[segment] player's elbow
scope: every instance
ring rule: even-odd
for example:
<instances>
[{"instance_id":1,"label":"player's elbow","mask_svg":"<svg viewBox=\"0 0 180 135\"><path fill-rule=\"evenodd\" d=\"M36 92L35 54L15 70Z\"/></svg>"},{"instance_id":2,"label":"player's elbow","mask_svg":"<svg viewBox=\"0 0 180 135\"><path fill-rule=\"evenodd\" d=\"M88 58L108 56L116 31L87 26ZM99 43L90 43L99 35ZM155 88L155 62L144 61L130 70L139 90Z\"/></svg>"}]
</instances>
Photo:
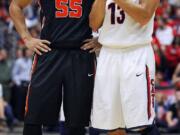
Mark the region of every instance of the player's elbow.
<instances>
[{"instance_id":1,"label":"player's elbow","mask_svg":"<svg viewBox=\"0 0 180 135\"><path fill-rule=\"evenodd\" d=\"M10 4L9 9L9 13L11 17L17 16L16 15L17 11L21 11L20 12L22 11L24 7L28 5L28 3L27 2L29 1L25 1L24 3L18 3L14 1L13 0Z\"/></svg>"},{"instance_id":2,"label":"player's elbow","mask_svg":"<svg viewBox=\"0 0 180 135\"><path fill-rule=\"evenodd\" d=\"M99 17L91 16L90 14L89 19L89 25L93 31L96 31L101 27L102 23L102 19L97 18Z\"/></svg>"},{"instance_id":3,"label":"player's elbow","mask_svg":"<svg viewBox=\"0 0 180 135\"><path fill-rule=\"evenodd\" d=\"M9 7L9 14L12 19L14 17L16 12L18 8L21 8L13 1L12 1Z\"/></svg>"},{"instance_id":4,"label":"player's elbow","mask_svg":"<svg viewBox=\"0 0 180 135\"><path fill-rule=\"evenodd\" d=\"M89 25L93 31L97 31L99 28L99 26L94 23L90 22Z\"/></svg>"},{"instance_id":5,"label":"player's elbow","mask_svg":"<svg viewBox=\"0 0 180 135\"><path fill-rule=\"evenodd\" d=\"M12 1L9 7L9 13L12 18L14 11L14 5Z\"/></svg>"},{"instance_id":6,"label":"player's elbow","mask_svg":"<svg viewBox=\"0 0 180 135\"><path fill-rule=\"evenodd\" d=\"M90 16L89 18L90 22L89 20L89 25L93 31L97 31L99 28L99 26L97 22L95 22L97 21L92 18Z\"/></svg>"},{"instance_id":7,"label":"player's elbow","mask_svg":"<svg viewBox=\"0 0 180 135\"><path fill-rule=\"evenodd\" d=\"M89 16L89 25L93 31L97 31L98 28L96 22L97 22L96 18L93 13L92 11Z\"/></svg>"}]
</instances>

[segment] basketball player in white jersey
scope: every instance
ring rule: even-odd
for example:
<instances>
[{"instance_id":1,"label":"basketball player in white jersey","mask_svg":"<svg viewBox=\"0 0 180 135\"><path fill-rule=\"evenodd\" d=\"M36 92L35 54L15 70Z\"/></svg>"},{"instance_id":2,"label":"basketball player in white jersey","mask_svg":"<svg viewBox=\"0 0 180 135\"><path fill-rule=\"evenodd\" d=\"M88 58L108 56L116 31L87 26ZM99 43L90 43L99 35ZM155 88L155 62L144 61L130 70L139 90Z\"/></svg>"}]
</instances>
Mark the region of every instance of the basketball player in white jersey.
<instances>
[{"instance_id":1,"label":"basketball player in white jersey","mask_svg":"<svg viewBox=\"0 0 180 135\"><path fill-rule=\"evenodd\" d=\"M154 109L154 102L155 90L154 86L155 72L155 66L153 50L151 44L155 11L159 4L159 0L95 0L90 16L90 25L95 32L101 27L99 38L99 42L103 45L102 46L97 67L95 82L93 106L92 119L92 126L95 128L111 130L110 135L120 135L122 130L117 129L132 129L140 131L142 135L160 135L154 123L155 114ZM84 46L84 49L89 49L91 46Z\"/></svg>"}]
</instances>

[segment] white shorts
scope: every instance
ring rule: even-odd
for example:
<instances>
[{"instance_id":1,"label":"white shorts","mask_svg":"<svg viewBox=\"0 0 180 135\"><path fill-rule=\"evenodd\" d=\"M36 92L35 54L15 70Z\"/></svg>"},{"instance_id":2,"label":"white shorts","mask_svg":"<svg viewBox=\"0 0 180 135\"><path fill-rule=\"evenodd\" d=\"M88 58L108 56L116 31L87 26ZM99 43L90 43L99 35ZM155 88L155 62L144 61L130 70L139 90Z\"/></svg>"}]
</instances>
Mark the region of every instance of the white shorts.
<instances>
[{"instance_id":1,"label":"white shorts","mask_svg":"<svg viewBox=\"0 0 180 135\"><path fill-rule=\"evenodd\" d=\"M150 44L139 48L129 49L128 50L105 48L104 46L101 51L99 56L96 75L95 82L94 95L92 117L92 127L100 129L104 129L111 130L119 128L136 128L145 126L152 125L155 117L154 106L154 102L155 90L154 86L155 70L155 63L153 50Z\"/></svg>"}]
</instances>

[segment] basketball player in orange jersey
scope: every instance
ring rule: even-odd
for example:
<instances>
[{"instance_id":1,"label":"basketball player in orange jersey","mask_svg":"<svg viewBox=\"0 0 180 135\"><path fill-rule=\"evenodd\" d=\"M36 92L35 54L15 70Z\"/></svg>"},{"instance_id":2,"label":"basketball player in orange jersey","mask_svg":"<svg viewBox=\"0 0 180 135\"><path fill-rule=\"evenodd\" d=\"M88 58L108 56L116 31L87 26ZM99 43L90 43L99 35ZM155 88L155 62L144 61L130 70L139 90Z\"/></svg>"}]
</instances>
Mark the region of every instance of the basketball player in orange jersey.
<instances>
[{"instance_id":1,"label":"basketball player in orange jersey","mask_svg":"<svg viewBox=\"0 0 180 135\"><path fill-rule=\"evenodd\" d=\"M125 134L121 129L130 129L140 131L142 135L159 135L159 132L155 124L154 100L155 90L154 84L155 74L155 67L154 54L151 45L155 12L160 0L95 0L90 16L90 25L95 32L101 27L99 38L99 42L103 45L100 53L95 80L92 120L92 127L100 129L108 129L110 135L119 135ZM85 50L91 46L83 46Z\"/></svg>"}]
</instances>

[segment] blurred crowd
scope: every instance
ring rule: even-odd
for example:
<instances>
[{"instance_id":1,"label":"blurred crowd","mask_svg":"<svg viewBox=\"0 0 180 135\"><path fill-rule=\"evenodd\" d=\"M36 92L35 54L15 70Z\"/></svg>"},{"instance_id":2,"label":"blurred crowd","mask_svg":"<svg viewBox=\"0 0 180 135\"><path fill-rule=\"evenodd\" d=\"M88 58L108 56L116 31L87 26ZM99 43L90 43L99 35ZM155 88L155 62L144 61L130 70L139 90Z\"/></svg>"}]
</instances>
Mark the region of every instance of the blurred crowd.
<instances>
[{"instance_id":1,"label":"blurred crowd","mask_svg":"<svg viewBox=\"0 0 180 135\"><path fill-rule=\"evenodd\" d=\"M156 90L157 88L156 101L157 123L162 132L180 132L180 0L161 0L161 3L156 13L154 28L153 38L152 43L154 50L155 54L156 66ZM32 61L32 56L33 52L25 48L23 42L15 30L12 22L9 16L8 11L10 0L0 0L0 130L2 130L5 125L9 127L10 130L12 130L14 125L23 120L25 101L28 84L30 80L30 73ZM34 37L38 37L40 32L41 26L39 22L39 12L38 3L34 2L23 11L26 17L26 23L31 33Z\"/></svg>"},{"instance_id":2,"label":"blurred crowd","mask_svg":"<svg viewBox=\"0 0 180 135\"><path fill-rule=\"evenodd\" d=\"M154 29L153 39L152 43L154 50L155 54L156 66L156 91L157 89L156 98L156 107L157 119L157 123L162 132L180 132L180 1L176 0L162 0L160 6L157 11L155 20Z\"/></svg>"}]
</instances>

